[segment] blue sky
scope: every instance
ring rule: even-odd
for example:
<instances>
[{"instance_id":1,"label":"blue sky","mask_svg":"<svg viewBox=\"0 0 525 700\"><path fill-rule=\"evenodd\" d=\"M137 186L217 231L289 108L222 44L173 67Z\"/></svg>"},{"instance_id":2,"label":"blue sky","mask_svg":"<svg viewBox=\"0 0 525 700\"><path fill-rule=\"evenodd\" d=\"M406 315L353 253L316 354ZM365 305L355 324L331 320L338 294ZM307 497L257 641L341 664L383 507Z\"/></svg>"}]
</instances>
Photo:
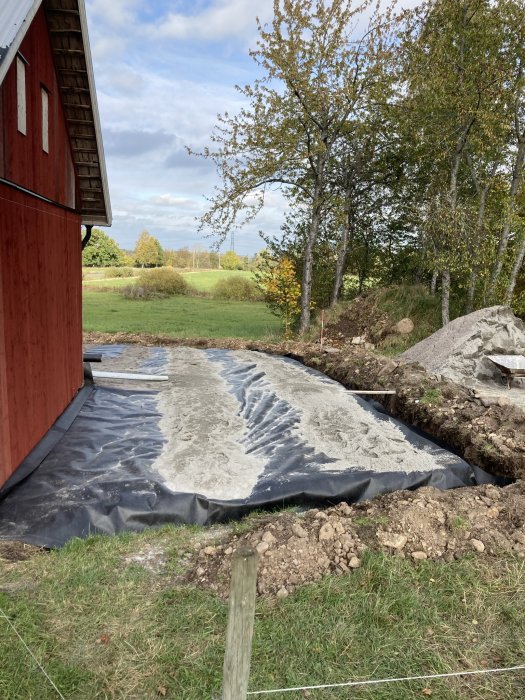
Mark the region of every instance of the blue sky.
<instances>
[{"instance_id":1,"label":"blue sky","mask_svg":"<svg viewBox=\"0 0 525 700\"><path fill-rule=\"evenodd\" d=\"M198 150L209 143L217 113L238 111L243 100L233 86L252 82L256 75L256 66L247 53L257 40L256 15L265 23L272 19L273 0L90 0L86 0L91 44L114 219L110 233L124 248L133 248L140 232L145 229L157 237L165 248L200 245L208 248L213 241L198 234L196 218L206 209L206 196L211 196L218 182L213 166L202 159L186 155L185 146ZM251 254L264 247L257 231L278 234L284 215L284 202L279 192L273 192L255 221L236 234L235 250L241 254ZM421 0L401 0L402 7L415 6Z\"/></svg>"},{"instance_id":2,"label":"blue sky","mask_svg":"<svg viewBox=\"0 0 525 700\"><path fill-rule=\"evenodd\" d=\"M186 155L185 145L198 150L208 143L218 112L236 112L243 102L233 85L251 82L255 76L255 65L248 55L248 49L256 41L256 14L264 21L271 19L272 0L231 0L87 0L86 4L114 218L111 234L123 247L132 248L141 231L146 228L168 248L198 245L208 247L211 241L198 234L195 217L202 213L217 181L213 168L204 160ZM283 203L276 192L257 221L236 235L236 250L241 254L253 253L263 247L257 231L278 232L283 216Z\"/></svg>"}]
</instances>

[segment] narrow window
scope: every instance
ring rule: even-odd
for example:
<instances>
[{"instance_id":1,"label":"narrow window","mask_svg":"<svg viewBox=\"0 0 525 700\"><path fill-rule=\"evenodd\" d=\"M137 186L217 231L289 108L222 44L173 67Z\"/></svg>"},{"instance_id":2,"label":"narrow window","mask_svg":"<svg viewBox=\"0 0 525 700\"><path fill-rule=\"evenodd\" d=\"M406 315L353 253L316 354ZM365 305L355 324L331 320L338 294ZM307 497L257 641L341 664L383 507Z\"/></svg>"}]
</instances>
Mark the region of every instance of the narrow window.
<instances>
[{"instance_id":1,"label":"narrow window","mask_svg":"<svg viewBox=\"0 0 525 700\"><path fill-rule=\"evenodd\" d=\"M17 102L18 124L18 131L26 136L27 133L27 119L26 96L26 69L25 62L19 57L17 57Z\"/></svg>"},{"instance_id":2,"label":"narrow window","mask_svg":"<svg viewBox=\"0 0 525 700\"><path fill-rule=\"evenodd\" d=\"M48 92L45 87L41 87L42 120L42 148L45 153L49 153L49 96Z\"/></svg>"}]
</instances>

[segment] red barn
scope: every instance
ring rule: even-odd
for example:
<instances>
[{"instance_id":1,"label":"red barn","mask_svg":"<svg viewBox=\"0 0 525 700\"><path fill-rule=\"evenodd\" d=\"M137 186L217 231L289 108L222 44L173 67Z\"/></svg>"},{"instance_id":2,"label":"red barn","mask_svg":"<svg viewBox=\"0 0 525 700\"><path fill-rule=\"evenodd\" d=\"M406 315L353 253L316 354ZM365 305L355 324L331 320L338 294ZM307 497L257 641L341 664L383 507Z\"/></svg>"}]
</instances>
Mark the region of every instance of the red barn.
<instances>
[{"instance_id":1,"label":"red barn","mask_svg":"<svg viewBox=\"0 0 525 700\"><path fill-rule=\"evenodd\" d=\"M111 214L85 11L84 0L0 0L0 467L0 487L9 477L59 417L83 385L81 287L81 225L111 225Z\"/></svg>"}]
</instances>

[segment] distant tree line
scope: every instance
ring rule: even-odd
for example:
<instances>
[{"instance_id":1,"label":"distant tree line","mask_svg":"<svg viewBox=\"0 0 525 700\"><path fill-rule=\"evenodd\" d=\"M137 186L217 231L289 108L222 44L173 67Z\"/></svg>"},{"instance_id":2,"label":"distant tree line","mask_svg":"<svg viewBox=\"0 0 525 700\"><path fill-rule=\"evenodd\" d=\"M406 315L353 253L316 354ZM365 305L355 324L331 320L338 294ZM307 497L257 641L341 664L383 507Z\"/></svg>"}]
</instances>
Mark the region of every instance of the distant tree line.
<instances>
[{"instance_id":1,"label":"distant tree line","mask_svg":"<svg viewBox=\"0 0 525 700\"><path fill-rule=\"evenodd\" d=\"M258 214L269 192L278 187L287 199L289 212L278 237L264 237L273 258L292 260L301 285L300 329L308 329L312 307L336 303L341 296L345 272L356 274L360 289L370 277L385 283L425 282L433 293L440 293L443 324L449 322L451 305L459 313L495 303L511 304L525 312L525 281L522 268L525 257L525 0L425 0L414 9L398 13L374 0L274 0L274 17L271 25L259 25L259 37L253 55L260 77L250 85L238 88L246 103L239 113L221 115L208 148L198 155L213 161L222 181L200 223L220 241Z\"/></svg>"},{"instance_id":2,"label":"distant tree line","mask_svg":"<svg viewBox=\"0 0 525 700\"><path fill-rule=\"evenodd\" d=\"M122 249L114 239L100 229L93 228L89 243L83 251L82 258L83 265L87 267L131 267L150 268L166 266L182 269L210 269L243 270L251 269L255 256L240 256L232 251L222 253L212 250L206 250L203 246L197 245L192 248L184 247L177 249L163 249L158 239L145 230L141 233L132 252Z\"/></svg>"}]
</instances>

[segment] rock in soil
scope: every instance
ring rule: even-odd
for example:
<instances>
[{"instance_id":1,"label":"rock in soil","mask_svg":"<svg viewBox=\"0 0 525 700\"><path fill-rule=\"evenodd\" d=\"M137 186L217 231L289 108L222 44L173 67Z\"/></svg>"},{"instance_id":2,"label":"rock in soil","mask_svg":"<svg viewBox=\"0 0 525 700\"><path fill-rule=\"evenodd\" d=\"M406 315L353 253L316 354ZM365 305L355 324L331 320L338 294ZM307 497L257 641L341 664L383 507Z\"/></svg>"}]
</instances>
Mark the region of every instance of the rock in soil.
<instances>
[{"instance_id":1,"label":"rock in soil","mask_svg":"<svg viewBox=\"0 0 525 700\"><path fill-rule=\"evenodd\" d=\"M476 553L482 557L508 552L525 559L525 482L518 482L504 488L488 485L446 491L425 487L418 490L392 493L367 502L350 505L343 503L325 510L312 509L301 515L287 513L263 518L252 529L241 536L228 534L213 547L202 546L187 576L187 580L202 588L211 589L224 598L228 597L232 555L240 546L253 546L259 553L257 591L260 596L284 598L292 594L299 586L316 581L331 573L347 575L361 566L363 551L374 550L409 559L416 565L428 560L449 562L466 554Z\"/></svg>"}]
</instances>

